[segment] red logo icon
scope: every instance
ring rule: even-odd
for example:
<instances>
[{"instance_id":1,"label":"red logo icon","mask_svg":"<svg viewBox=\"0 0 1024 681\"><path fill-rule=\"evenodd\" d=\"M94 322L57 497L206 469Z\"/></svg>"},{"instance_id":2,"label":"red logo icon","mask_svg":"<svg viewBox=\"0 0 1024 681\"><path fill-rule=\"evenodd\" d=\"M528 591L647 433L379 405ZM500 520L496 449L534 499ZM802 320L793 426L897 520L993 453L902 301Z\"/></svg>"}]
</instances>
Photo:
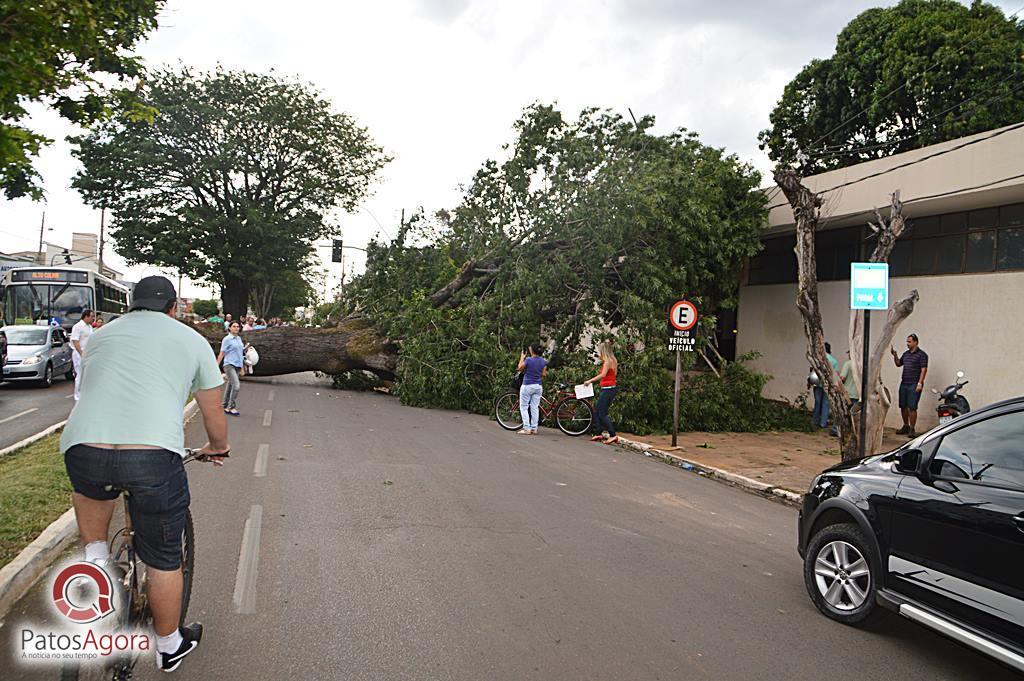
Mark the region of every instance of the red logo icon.
<instances>
[{"instance_id":1,"label":"red logo icon","mask_svg":"<svg viewBox=\"0 0 1024 681\"><path fill-rule=\"evenodd\" d=\"M80 624L85 624L103 618L115 610L112 602L113 586L110 578L104 570L91 562L79 562L66 567L58 575L52 588L52 597L59 612L71 621Z\"/></svg>"}]
</instances>

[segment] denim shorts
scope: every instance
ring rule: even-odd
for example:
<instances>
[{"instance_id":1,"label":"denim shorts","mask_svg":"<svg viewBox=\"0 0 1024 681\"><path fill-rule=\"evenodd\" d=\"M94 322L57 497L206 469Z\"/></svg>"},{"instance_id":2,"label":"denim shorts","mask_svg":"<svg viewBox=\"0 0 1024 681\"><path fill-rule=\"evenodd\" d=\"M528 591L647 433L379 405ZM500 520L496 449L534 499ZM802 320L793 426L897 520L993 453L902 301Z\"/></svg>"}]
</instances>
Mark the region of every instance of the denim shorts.
<instances>
[{"instance_id":1,"label":"denim shorts","mask_svg":"<svg viewBox=\"0 0 1024 681\"><path fill-rule=\"evenodd\" d=\"M134 533L134 547L141 561L152 568L169 571L175 570L181 566L182 540L190 498L187 478L182 458L179 454L165 450L114 450L75 445L65 453L65 466L74 491L90 499L99 500L115 500L123 490L127 495L129 512Z\"/></svg>"},{"instance_id":2,"label":"denim shorts","mask_svg":"<svg viewBox=\"0 0 1024 681\"><path fill-rule=\"evenodd\" d=\"M913 411L917 410L921 394L916 389L916 383L901 383L899 387L899 407L908 409Z\"/></svg>"}]
</instances>

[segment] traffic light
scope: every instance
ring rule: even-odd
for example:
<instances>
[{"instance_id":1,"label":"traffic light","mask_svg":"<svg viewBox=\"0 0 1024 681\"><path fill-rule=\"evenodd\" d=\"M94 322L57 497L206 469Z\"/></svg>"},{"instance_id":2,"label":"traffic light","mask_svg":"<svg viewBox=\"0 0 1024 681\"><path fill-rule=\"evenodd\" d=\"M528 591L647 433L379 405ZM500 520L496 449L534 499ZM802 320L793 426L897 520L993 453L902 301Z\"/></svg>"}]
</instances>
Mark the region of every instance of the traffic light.
<instances>
[{"instance_id":1,"label":"traffic light","mask_svg":"<svg viewBox=\"0 0 1024 681\"><path fill-rule=\"evenodd\" d=\"M343 261L342 257L343 247L343 243L341 239L334 239L332 249L332 262L339 263Z\"/></svg>"}]
</instances>

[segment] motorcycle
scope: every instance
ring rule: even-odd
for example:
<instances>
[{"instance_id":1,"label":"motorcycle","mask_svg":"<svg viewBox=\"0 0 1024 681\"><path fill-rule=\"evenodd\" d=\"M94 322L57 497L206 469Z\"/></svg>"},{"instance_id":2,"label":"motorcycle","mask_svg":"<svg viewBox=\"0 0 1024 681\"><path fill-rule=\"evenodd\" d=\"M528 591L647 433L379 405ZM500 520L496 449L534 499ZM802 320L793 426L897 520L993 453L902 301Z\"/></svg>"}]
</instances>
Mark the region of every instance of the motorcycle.
<instances>
[{"instance_id":1,"label":"motorcycle","mask_svg":"<svg viewBox=\"0 0 1024 681\"><path fill-rule=\"evenodd\" d=\"M958 393L969 381L963 380L965 375L963 371L958 371L956 375L957 380L954 384L947 387L941 392L932 387L932 392L937 395L940 401L936 408L940 425L946 423L959 416L963 415L971 410L968 400Z\"/></svg>"}]
</instances>

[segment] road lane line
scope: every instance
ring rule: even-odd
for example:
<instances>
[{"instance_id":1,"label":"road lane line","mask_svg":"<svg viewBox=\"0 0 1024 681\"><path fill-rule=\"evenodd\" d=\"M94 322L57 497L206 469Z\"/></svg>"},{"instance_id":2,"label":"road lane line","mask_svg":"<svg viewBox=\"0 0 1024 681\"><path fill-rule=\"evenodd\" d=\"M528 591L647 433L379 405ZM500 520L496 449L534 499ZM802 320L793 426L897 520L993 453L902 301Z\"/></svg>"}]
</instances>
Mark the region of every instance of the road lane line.
<instances>
[{"instance_id":1,"label":"road lane line","mask_svg":"<svg viewBox=\"0 0 1024 681\"><path fill-rule=\"evenodd\" d=\"M0 420L0 424L8 422L25 415L38 411L38 408L32 408Z\"/></svg>"},{"instance_id":2,"label":"road lane line","mask_svg":"<svg viewBox=\"0 0 1024 681\"><path fill-rule=\"evenodd\" d=\"M269 452L269 444L260 444L258 450L254 470L254 476L259 477L265 477L267 472L267 468Z\"/></svg>"},{"instance_id":3,"label":"road lane line","mask_svg":"<svg viewBox=\"0 0 1024 681\"><path fill-rule=\"evenodd\" d=\"M268 401L274 401L275 393L275 389L271 389L268 394Z\"/></svg>"},{"instance_id":4,"label":"road lane line","mask_svg":"<svg viewBox=\"0 0 1024 681\"><path fill-rule=\"evenodd\" d=\"M271 425L272 417L272 410L266 410L264 416L263 422L262 426L268 427Z\"/></svg>"},{"instance_id":5,"label":"road lane line","mask_svg":"<svg viewBox=\"0 0 1024 681\"><path fill-rule=\"evenodd\" d=\"M256 585L257 577L259 548L263 507L259 505L253 505L244 528L233 598L233 602L236 612L240 614L255 614Z\"/></svg>"}]
</instances>

